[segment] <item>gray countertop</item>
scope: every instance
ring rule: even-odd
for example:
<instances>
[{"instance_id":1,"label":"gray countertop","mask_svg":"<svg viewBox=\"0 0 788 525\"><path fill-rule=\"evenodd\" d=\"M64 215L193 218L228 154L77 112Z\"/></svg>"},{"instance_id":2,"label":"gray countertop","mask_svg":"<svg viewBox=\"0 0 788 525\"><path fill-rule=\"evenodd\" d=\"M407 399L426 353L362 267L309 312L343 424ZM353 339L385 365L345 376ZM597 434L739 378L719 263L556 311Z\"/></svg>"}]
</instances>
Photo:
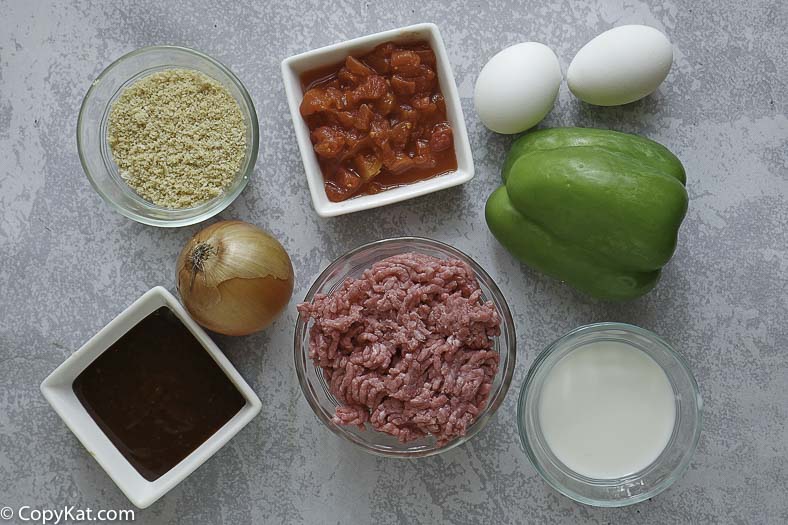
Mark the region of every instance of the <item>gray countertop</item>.
<instances>
[{"instance_id":1,"label":"gray countertop","mask_svg":"<svg viewBox=\"0 0 788 525\"><path fill-rule=\"evenodd\" d=\"M0 507L123 509L132 506L49 407L38 390L42 379L119 312L150 287L160 284L174 291L175 255L199 226L168 231L140 225L113 212L90 187L76 155L75 128L79 104L90 83L107 64L128 51L151 44L176 43L206 52L229 66L246 84L260 115L261 149L254 178L245 191L220 217L245 219L273 232L290 252L297 274L296 291L287 312L268 331L245 338L216 337L216 341L264 401L261 414L213 458L151 508L136 512L136 523L705 523L788 523L788 277L788 36L788 8L784 1L634 1L459 3L450 6L438 1L372 2L251 2L52 2L0 0ZM674 257L656 290L641 299L618 306L594 301L517 263L490 235L483 220L483 200L499 183L499 168L512 138L487 132L474 113L472 98L474 80L484 62L501 48L521 41L538 40L555 49L564 70L580 46L605 29L625 23L645 23L663 30L673 41L676 59L668 79L652 97L624 107L604 109L583 105L562 86L558 102L542 126L580 125L641 133L670 147L686 165L690 206ZM512 388L493 422L469 443L439 456L412 462L363 455L321 426L302 397L291 361L295 305L322 268L346 251L368 241L405 234L425 236L451 243L477 259L503 289L517 321L518 363ZM476 177L467 185L385 208L324 220L313 212L284 94L279 65L284 57L338 41L422 21L437 22L445 39L464 107L476 165ZM696 374L705 402L705 428L688 473L670 489L649 501L624 509L597 509L577 504L548 488L520 450L515 423L516 398L528 368L544 345L577 325L604 320L630 322L658 332L685 355Z\"/></svg>"}]
</instances>

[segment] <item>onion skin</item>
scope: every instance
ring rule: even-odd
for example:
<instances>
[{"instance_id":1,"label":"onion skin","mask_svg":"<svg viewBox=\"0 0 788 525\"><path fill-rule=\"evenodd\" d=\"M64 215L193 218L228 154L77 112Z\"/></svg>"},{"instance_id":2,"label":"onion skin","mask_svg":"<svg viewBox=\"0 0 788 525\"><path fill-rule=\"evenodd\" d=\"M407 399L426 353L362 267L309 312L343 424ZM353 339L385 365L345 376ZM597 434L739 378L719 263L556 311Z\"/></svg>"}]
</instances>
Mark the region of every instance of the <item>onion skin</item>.
<instances>
[{"instance_id":1,"label":"onion skin","mask_svg":"<svg viewBox=\"0 0 788 525\"><path fill-rule=\"evenodd\" d=\"M177 260L177 286L185 307L198 323L209 330L226 335L246 335L265 329L282 312L291 298L294 286L294 275L290 258L279 242L266 232L248 223L240 221L222 221L207 227L196 234L184 247Z\"/></svg>"}]
</instances>

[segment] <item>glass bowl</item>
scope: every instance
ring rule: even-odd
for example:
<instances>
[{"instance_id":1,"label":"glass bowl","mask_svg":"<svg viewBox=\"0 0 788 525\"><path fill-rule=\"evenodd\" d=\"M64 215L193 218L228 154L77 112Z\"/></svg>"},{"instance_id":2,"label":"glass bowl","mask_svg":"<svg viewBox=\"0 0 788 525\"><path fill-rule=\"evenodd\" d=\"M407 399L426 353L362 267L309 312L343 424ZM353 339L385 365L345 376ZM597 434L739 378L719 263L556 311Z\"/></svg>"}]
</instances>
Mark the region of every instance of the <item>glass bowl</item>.
<instances>
[{"instance_id":1,"label":"glass bowl","mask_svg":"<svg viewBox=\"0 0 788 525\"><path fill-rule=\"evenodd\" d=\"M620 507L646 500L663 491L684 474L697 446L702 426L702 401L697 384L684 358L659 337L650 331L631 325L620 323L599 323L579 327L554 342L541 352L528 372L519 397L517 420L521 443L529 459L539 473L554 489L581 503L602 507ZM670 440L657 459L645 468L628 476L611 479L594 479L574 472L556 458L547 444L541 429L538 409L542 387L549 372L561 359L579 347L598 341L612 341L631 345L644 352L660 365L670 382L674 393L676 418Z\"/></svg>"},{"instance_id":2,"label":"glass bowl","mask_svg":"<svg viewBox=\"0 0 788 525\"><path fill-rule=\"evenodd\" d=\"M430 436L406 443L401 443L394 437L369 428L362 430L355 426L341 426L330 421L339 403L330 392L321 370L308 358L310 324L299 314L295 327L294 346L295 367L301 388L308 402L320 421L336 434L367 452L382 456L409 458L424 457L440 453L458 446L473 437L487 424L501 404L510 386L515 365L516 345L514 324L510 310L500 290L487 273L466 254L450 246L430 239L411 237L402 237L383 240L364 245L349 252L331 263L319 276L306 295L304 302L311 302L317 293L327 294L340 287L346 278L357 278L374 263L391 256L409 252L416 252L440 258L456 258L468 263L474 271L485 300L492 300L501 318L501 335L495 339L494 348L500 355L499 369L493 382L487 405L467 431L465 435L439 447L436 439Z\"/></svg>"},{"instance_id":3,"label":"glass bowl","mask_svg":"<svg viewBox=\"0 0 788 525\"><path fill-rule=\"evenodd\" d=\"M257 116L250 96L240 81L230 70L214 59L197 51L177 46L154 46L139 49L121 57L106 68L92 84L83 101L79 114L77 128L77 143L79 156L84 170L92 186L107 203L123 215L141 223L161 227L174 227L190 225L203 221L221 212L241 193L253 171L258 152L259 133ZM230 186L219 196L190 208L168 208L156 205L144 199L124 182L113 159L108 140L108 121L112 105L125 89L141 78L162 70L171 68L192 69L203 73L224 85L238 103L246 126L246 152L239 171Z\"/></svg>"}]
</instances>

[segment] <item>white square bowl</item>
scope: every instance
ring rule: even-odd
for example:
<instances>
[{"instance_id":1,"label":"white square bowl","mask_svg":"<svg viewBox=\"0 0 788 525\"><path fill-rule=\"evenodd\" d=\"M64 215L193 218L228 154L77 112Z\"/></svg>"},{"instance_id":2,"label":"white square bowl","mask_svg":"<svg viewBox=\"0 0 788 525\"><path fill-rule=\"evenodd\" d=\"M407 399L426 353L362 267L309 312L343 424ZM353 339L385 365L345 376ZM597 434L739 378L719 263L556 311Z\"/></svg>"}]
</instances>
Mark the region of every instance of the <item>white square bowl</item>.
<instances>
[{"instance_id":1,"label":"white square bowl","mask_svg":"<svg viewBox=\"0 0 788 525\"><path fill-rule=\"evenodd\" d=\"M465 183L474 177L474 166L460 99L444 43L437 26L431 23L423 23L358 38L314 50L287 58L282 63L282 72L290 111L314 207L320 217L330 217L391 204ZM300 78L303 73L320 67L338 63L350 55L360 55L368 52L378 45L387 42L406 43L421 40L428 41L436 56L439 84L445 100L448 120L452 128L458 168L454 171L429 179L387 190L377 194L360 196L336 203L329 200L324 189L324 180L311 142L309 129L299 110L303 95Z\"/></svg>"},{"instance_id":2,"label":"white square bowl","mask_svg":"<svg viewBox=\"0 0 788 525\"><path fill-rule=\"evenodd\" d=\"M254 392L206 333L188 314L173 295L160 285L148 291L109 323L46 378L41 385L42 394L74 434L134 505L140 508L146 508L170 490L195 470L216 452L258 414L261 408L261 402ZM133 327L154 311L163 306L168 307L198 340L246 400L242 409L206 441L169 471L154 481L147 481L122 455L85 409L74 393L73 382L93 361Z\"/></svg>"}]
</instances>

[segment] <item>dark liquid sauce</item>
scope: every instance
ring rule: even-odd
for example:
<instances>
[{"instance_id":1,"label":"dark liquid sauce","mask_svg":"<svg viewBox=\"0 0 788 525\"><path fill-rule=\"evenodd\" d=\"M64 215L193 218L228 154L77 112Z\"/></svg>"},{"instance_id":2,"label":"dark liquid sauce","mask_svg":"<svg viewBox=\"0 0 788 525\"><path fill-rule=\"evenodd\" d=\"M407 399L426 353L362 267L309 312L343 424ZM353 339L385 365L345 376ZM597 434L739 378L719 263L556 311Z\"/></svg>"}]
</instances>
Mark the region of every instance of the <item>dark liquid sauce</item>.
<instances>
[{"instance_id":1,"label":"dark liquid sauce","mask_svg":"<svg viewBox=\"0 0 788 525\"><path fill-rule=\"evenodd\" d=\"M88 366L73 383L73 390L86 410L130 464L147 480L154 481L170 470L203 443L245 406L245 399L202 345L180 320L166 307L162 307L142 320Z\"/></svg>"},{"instance_id":2,"label":"dark liquid sauce","mask_svg":"<svg viewBox=\"0 0 788 525\"><path fill-rule=\"evenodd\" d=\"M434 166L421 168L417 167L395 173L384 168L372 181L364 185L360 191L355 192L352 196L375 194L391 189L428 179L457 170L457 163L453 143L449 149L431 153L436 161ZM335 64L320 67L300 74L300 82L304 92L336 83L338 74L345 64L344 60ZM336 160L318 157L318 162L328 187L336 181L336 171L339 164ZM439 123L447 122L446 112L443 108L432 115L422 115L415 131L426 130ZM330 120L325 119L321 113L305 118L311 131L319 126L335 124ZM397 45L395 49L402 50L416 49L421 50L432 50L427 42L417 42L409 45ZM408 106L411 101L411 95L396 95L396 104ZM435 83L429 94L442 94L437 77ZM328 191L329 200L334 201L344 200L349 197L338 199ZM368 55L356 56L361 62L366 64ZM387 117L393 122L397 120L393 114ZM385 77L390 78L391 74L387 73Z\"/></svg>"}]
</instances>

